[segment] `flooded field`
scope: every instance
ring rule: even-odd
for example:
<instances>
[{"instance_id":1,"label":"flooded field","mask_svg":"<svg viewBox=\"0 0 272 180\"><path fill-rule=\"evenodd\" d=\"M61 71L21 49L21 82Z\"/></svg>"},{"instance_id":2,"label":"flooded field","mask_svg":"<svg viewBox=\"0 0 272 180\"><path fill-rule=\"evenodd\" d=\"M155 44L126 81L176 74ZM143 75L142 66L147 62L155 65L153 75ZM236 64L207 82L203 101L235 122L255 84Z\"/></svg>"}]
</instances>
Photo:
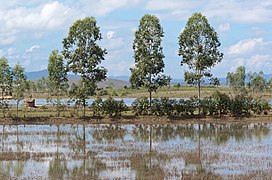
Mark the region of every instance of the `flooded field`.
<instances>
[{"instance_id":1,"label":"flooded field","mask_svg":"<svg viewBox=\"0 0 272 180\"><path fill-rule=\"evenodd\" d=\"M271 124L228 125L216 125L210 124L204 125L187 125L4 125L0 125L0 175L1 179L19 178L49 179L161 179L185 179L189 178L234 179L239 178L244 179L269 178L272 171L272 151Z\"/></svg>"}]
</instances>

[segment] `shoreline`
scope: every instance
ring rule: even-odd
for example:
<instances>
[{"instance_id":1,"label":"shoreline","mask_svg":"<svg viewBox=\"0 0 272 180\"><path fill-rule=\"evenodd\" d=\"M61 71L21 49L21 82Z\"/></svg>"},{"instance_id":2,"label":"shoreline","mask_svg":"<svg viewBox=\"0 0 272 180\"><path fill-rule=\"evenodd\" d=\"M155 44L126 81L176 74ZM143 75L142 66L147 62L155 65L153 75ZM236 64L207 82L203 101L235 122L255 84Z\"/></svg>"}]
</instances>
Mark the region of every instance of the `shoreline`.
<instances>
[{"instance_id":1,"label":"shoreline","mask_svg":"<svg viewBox=\"0 0 272 180\"><path fill-rule=\"evenodd\" d=\"M197 119L197 116L192 117L188 117L172 116L171 117L165 116L131 116L111 117L105 116L107 117L87 117L83 118L75 117L39 117L17 118L0 118L0 125L50 125L73 124L85 124L83 125L92 124L113 124L128 125L132 124L141 125L173 125L200 124L219 124L217 125L233 124L237 125L238 124L265 123L272 123L272 115L262 115L260 116L256 116L244 117L246 116L236 117L224 116L220 118L210 117L202 117L199 119Z\"/></svg>"}]
</instances>

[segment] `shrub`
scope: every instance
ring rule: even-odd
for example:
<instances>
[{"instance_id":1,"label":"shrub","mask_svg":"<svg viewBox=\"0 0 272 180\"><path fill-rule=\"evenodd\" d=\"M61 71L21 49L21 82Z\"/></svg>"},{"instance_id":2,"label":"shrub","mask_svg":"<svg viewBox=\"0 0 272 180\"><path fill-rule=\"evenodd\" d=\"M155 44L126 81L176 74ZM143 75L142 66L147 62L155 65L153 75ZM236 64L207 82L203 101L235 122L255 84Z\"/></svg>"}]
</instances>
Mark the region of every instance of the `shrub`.
<instances>
[{"instance_id":1,"label":"shrub","mask_svg":"<svg viewBox=\"0 0 272 180\"><path fill-rule=\"evenodd\" d=\"M186 109L186 100L182 99L181 99L177 101L176 101L174 105L174 108L178 116L179 115L180 115L184 113Z\"/></svg>"},{"instance_id":2,"label":"shrub","mask_svg":"<svg viewBox=\"0 0 272 180\"><path fill-rule=\"evenodd\" d=\"M268 101L260 99L256 99L258 100L254 100L252 103L252 110L255 114L259 114L258 115L263 113L265 114L269 113L268 112L271 108L268 102Z\"/></svg>"},{"instance_id":3,"label":"shrub","mask_svg":"<svg viewBox=\"0 0 272 180\"><path fill-rule=\"evenodd\" d=\"M137 99L133 102L131 106L133 111L136 115L146 115L148 114L149 106L149 102L147 98L140 98L138 99Z\"/></svg>"},{"instance_id":4,"label":"shrub","mask_svg":"<svg viewBox=\"0 0 272 180\"><path fill-rule=\"evenodd\" d=\"M252 109L252 105L253 99L251 97L247 97L239 95L238 95L236 96L235 97L235 98L230 100L230 107L229 109L231 114L234 115L246 115L250 114L250 110Z\"/></svg>"},{"instance_id":5,"label":"shrub","mask_svg":"<svg viewBox=\"0 0 272 180\"><path fill-rule=\"evenodd\" d=\"M172 115L174 114L174 110L176 102L176 100L167 98L163 98L160 100L161 104L161 110L164 115Z\"/></svg>"},{"instance_id":6,"label":"shrub","mask_svg":"<svg viewBox=\"0 0 272 180\"><path fill-rule=\"evenodd\" d=\"M102 91L101 89L98 93L98 96L105 96L109 94L107 90L102 89Z\"/></svg>"},{"instance_id":7,"label":"shrub","mask_svg":"<svg viewBox=\"0 0 272 180\"><path fill-rule=\"evenodd\" d=\"M230 105L230 99L228 95L224 93L220 93L219 91L215 91L217 92L213 93L211 97L214 102L213 104L215 108L214 111L215 112L219 114L221 117L221 114L225 114L229 111Z\"/></svg>"},{"instance_id":8,"label":"shrub","mask_svg":"<svg viewBox=\"0 0 272 180\"><path fill-rule=\"evenodd\" d=\"M93 116L101 116L99 115L103 114L103 108L102 106L103 102L102 98L99 97L95 99L91 105L91 107L90 107L93 113Z\"/></svg>"},{"instance_id":9,"label":"shrub","mask_svg":"<svg viewBox=\"0 0 272 180\"><path fill-rule=\"evenodd\" d=\"M196 110L198 102L198 99L196 98L191 98L185 101L185 114L188 115L190 114L193 115L195 110Z\"/></svg>"},{"instance_id":10,"label":"shrub","mask_svg":"<svg viewBox=\"0 0 272 180\"><path fill-rule=\"evenodd\" d=\"M121 116L121 114L122 112L127 110L128 108L124 102L123 100L118 101L114 99L111 97L107 98L104 102L103 100L102 106L103 112L104 113L107 115L114 116L112 115L117 116Z\"/></svg>"},{"instance_id":11,"label":"shrub","mask_svg":"<svg viewBox=\"0 0 272 180\"><path fill-rule=\"evenodd\" d=\"M210 98L203 98L205 99L201 99L200 103L201 113L203 115L208 115L208 112L211 116L214 112L215 110L214 100Z\"/></svg>"}]
</instances>

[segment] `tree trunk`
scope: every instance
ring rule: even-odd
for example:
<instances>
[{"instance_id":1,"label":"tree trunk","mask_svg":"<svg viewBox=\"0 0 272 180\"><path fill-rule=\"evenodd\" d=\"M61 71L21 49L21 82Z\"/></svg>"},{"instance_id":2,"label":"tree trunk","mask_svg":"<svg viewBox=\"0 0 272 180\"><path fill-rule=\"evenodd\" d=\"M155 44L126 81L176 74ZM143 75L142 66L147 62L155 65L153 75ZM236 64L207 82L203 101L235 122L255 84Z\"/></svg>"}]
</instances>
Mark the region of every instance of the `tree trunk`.
<instances>
[{"instance_id":1,"label":"tree trunk","mask_svg":"<svg viewBox=\"0 0 272 180\"><path fill-rule=\"evenodd\" d=\"M85 111L86 103L86 99L84 99L83 102L83 117L85 117Z\"/></svg>"},{"instance_id":2,"label":"tree trunk","mask_svg":"<svg viewBox=\"0 0 272 180\"><path fill-rule=\"evenodd\" d=\"M151 111L152 105L152 93L153 92L149 91L149 115L152 115L152 109Z\"/></svg>"},{"instance_id":3,"label":"tree trunk","mask_svg":"<svg viewBox=\"0 0 272 180\"><path fill-rule=\"evenodd\" d=\"M150 132L149 137L150 135L149 139L150 137L150 152L152 152L152 125L150 125Z\"/></svg>"},{"instance_id":4,"label":"tree trunk","mask_svg":"<svg viewBox=\"0 0 272 180\"><path fill-rule=\"evenodd\" d=\"M198 79L198 119L200 119L200 107L201 109L200 104L200 79Z\"/></svg>"},{"instance_id":5,"label":"tree trunk","mask_svg":"<svg viewBox=\"0 0 272 180\"><path fill-rule=\"evenodd\" d=\"M4 97L3 88L2 91L1 104L2 102L1 106L3 115L3 117L5 117L4 110Z\"/></svg>"},{"instance_id":6,"label":"tree trunk","mask_svg":"<svg viewBox=\"0 0 272 180\"><path fill-rule=\"evenodd\" d=\"M201 154L201 140L200 142L201 138L201 130L199 122L198 124L198 163L199 171L202 172L203 166L202 168Z\"/></svg>"},{"instance_id":7,"label":"tree trunk","mask_svg":"<svg viewBox=\"0 0 272 180\"><path fill-rule=\"evenodd\" d=\"M19 101L17 101L16 106L16 116L18 119L18 111Z\"/></svg>"}]
</instances>

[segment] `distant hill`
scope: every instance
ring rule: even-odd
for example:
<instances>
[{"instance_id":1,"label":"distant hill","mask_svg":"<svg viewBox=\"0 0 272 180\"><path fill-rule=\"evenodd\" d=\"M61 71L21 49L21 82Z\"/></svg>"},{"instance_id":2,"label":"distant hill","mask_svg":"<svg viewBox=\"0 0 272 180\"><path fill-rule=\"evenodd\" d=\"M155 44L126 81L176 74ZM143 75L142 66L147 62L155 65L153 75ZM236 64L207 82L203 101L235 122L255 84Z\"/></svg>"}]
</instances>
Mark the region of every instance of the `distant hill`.
<instances>
[{"instance_id":1,"label":"distant hill","mask_svg":"<svg viewBox=\"0 0 272 180\"><path fill-rule=\"evenodd\" d=\"M129 87L130 85L131 84L127 81L124 81L115 79L107 78L106 80L99 83L96 85L100 88L104 88L108 87L117 88ZM69 78L69 83L70 87L73 83L79 83L77 82L81 79L77 78Z\"/></svg>"},{"instance_id":2,"label":"distant hill","mask_svg":"<svg viewBox=\"0 0 272 180\"><path fill-rule=\"evenodd\" d=\"M106 81L99 83L99 87L106 87L111 86L117 88L123 87L126 86L130 86L129 80L129 76L109 76ZM46 68L45 70L30 72L26 72L27 78L30 80L37 80L42 78L43 77L47 78L46 77L48 76L48 72ZM172 85L177 84L185 85L184 79L175 79L175 78L171 80L171 83ZM80 76L69 74L71 75L68 75L69 82L77 82L80 77ZM220 84L224 86L226 85L226 78L219 78L220 80ZM264 74L264 78L268 81L271 77L272 79L272 74ZM209 85L209 82L207 78L205 81L206 86L208 83Z\"/></svg>"},{"instance_id":3,"label":"distant hill","mask_svg":"<svg viewBox=\"0 0 272 180\"><path fill-rule=\"evenodd\" d=\"M46 68L45 70L37 71L30 72L26 72L27 79L30 80L37 80L43 78L41 77L47 78L48 76L48 71ZM79 78L79 76L73 75L68 75L68 78Z\"/></svg>"},{"instance_id":4,"label":"distant hill","mask_svg":"<svg viewBox=\"0 0 272 180\"><path fill-rule=\"evenodd\" d=\"M125 86L130 86L130 84L127 80L126 82L126 76L119 76L120 79L111 78L107 78L106 80L99 83L98 82L98 87L101 88L109 87L118 88L122 88ZM26 72L27 78L28 80L32 80L35 81L42 78L42 77L47 78L48 76L48 71L46 68L45 70L30 72ZM69 84L76 83L79 81L80 77L81 76L73 75L68 75Z\"/></svg>"},{"instance_id":5,"label":"distant hill","mask_svg":"<svg viewBox=\"0 0 272 180\"><path fill-rule=\"evenodd\" d=\"M46 68L45 70L37 71L30 72L26 72L27 79L30 80L37 80L42 78L43 77L47 78L46 77L48 76L48 72Z\"/></svg>"}]
</instances>

